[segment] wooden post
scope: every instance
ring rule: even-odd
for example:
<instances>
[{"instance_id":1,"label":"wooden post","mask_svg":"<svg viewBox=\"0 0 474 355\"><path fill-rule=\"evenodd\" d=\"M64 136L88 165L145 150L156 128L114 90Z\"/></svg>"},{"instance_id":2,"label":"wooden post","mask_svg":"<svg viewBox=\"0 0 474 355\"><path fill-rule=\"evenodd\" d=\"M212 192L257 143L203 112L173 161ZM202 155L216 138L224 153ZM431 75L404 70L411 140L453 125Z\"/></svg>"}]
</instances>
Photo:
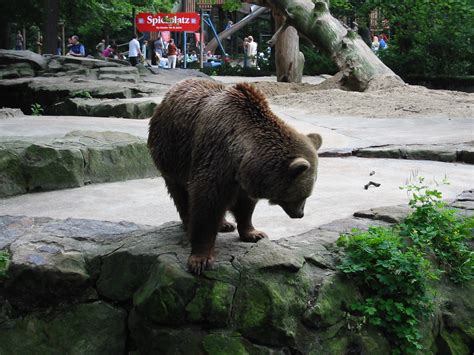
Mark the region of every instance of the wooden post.
<instances>
[{"instance_id":1,"label":"wooden post","mask_svg":"<svg viewBox=\"0 0 474 355\"><path fill-rule=\"evenodd\" d=\"M200 68L203 69L204 51L204 23L203 14L203 10L201 7L200 12Z\"/></svg>"},{"instance_id":2,"label":"wooden post","mask_svg":"<svg viewBox=\"0 0 474 355\"><path fill-rule=\"evenodd\" d=\"M24 25L22 30L23 36L23 50L26 50L27 49L26 44L26 29Z\"/></svg>"}]
</instances>

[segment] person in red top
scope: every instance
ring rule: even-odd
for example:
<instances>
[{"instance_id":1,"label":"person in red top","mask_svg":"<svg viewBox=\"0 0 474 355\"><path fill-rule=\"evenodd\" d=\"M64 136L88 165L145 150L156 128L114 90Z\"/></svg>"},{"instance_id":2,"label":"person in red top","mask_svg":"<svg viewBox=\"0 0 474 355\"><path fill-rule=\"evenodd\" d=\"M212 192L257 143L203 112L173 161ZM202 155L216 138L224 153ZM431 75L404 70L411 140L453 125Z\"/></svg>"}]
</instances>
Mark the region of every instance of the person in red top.
<instances>
[{"instance_id":1,"label":"person in red top","mask_svg":"<svg viewBox=\"0 0 474 355\"><path fill-rule=\"evenodd\" d=\"M172 39L170 39L168 46L168 58L169 68L176 68L177 49L176 45L174 44L174 40Z\"/></svg>"}]
</instances>

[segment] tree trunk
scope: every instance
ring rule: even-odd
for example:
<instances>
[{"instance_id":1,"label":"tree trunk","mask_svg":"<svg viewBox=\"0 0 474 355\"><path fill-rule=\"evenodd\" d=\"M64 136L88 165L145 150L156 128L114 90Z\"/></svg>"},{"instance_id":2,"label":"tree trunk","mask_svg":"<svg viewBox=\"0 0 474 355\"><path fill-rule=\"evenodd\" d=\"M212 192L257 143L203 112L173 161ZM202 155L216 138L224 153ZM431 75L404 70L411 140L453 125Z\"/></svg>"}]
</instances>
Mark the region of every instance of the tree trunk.
<instances>
[{"instance_id":1,"label":"tree trunk","mask_svg":"<svg viewBox=\"0 0 474 355\"><path fill-rule=\"evenodd\" d=\"M304 36L320 49L331 56L340 69L342 76L340 83L343 88L360 91L371 90L403 85L403 81L378 59L378 58L356 33L347 29L329 13L329 0L246 0L262 6L269 7L272 11L285 17L287 24L296 28L300 35Z\"/></svg>"},{"instance_id":2,"label":"tree trunk","mask_svg":"<svg viewBox=\"0 0 474 355\"><path fill-rule=\"evenodd\" d=\"M218 36L221 42L224 38L231 37L235 33L257 18L260 15L269 10L265 8L259 8L236 23L230 28L221 32ZM217 48L218 44L217 40L218 39L214 38L205 46L204 50L205 52L210 51L214 53Z\"/></svg>"},{"instance_id":3,"label":"tree trunk","mask_svg":"<svg viewBox=\"0 0 474 355\"><path fill-rule=\"evenodd\" d=\"M43 31L44 34L43 39L43 45L42 49L44 54L56 54L58 43L58 31L59 9L59 0L45 0L45 11Z\"/></svg>"},{"instance_id":4,"label":"tree trunk","mask_svg":"<svg viewBox=\"0 0 474 355\"><path fill-rule=\"evenodd\" d=\"M277 78L277 82L282 82L301 83L302 79L305 58L303 54L299 49L299 38L298 33L294 27L290 26L279 35L275 44L275 59ZM283 25L284 19L280 14L272 14L275 19L276 29Z\"/></svg>"}]
</instances>

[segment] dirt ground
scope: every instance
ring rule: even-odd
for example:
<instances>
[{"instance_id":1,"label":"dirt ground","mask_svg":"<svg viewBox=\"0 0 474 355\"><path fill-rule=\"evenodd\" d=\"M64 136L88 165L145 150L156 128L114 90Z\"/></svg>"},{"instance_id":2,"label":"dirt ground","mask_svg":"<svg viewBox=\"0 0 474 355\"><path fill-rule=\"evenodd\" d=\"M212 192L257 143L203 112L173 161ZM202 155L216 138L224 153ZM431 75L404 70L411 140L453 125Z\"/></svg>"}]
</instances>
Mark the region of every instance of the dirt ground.
<instances>
[{"instance_id":1,"label":"dirt ground","mask_svg":"<svg viewBox=\"0 0 474 355\"><path fill-rule=\"evenodd\" d=\"M363 93L344 91L337 89L321 89L318 85L269 82L257 82L255 83L269 98L271 103L283 106L304 109L314 114L329 116L340 116L375 118L437 117L460 118L474 118L474 94L454 91L436 90L431 90L421 86L406 85L401 87Z\"/></svg>"}]
</instances>

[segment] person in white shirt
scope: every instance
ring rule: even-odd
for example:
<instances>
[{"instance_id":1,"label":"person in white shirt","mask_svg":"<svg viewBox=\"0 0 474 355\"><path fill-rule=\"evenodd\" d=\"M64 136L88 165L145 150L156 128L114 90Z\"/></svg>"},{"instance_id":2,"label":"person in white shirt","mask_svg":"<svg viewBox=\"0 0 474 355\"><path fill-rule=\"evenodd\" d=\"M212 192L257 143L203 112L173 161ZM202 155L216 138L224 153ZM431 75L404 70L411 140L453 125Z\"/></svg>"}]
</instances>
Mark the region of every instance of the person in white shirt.
<instances>
[{"instance_id":1,"label":"person in white shirt","mask_svg":"<svg viewBox=\"0 0 474 355\"><path fill-rule=\"evenodd\" d=\"M138 57L143 55L140 48L140 44L137 39L137 35L135 34L134 34L131 41L129 43L129 48L128 57L130 62L132 66L136 66L138 62Z\"/></svg>"},{"instance_id":2,"label":"person in white shirt","mask_svg":"<svg viewBox=\"0 0 474 355\"><path fill-rule=\"evenodd\" d=\"M251 66L256 66L257 62L257 43L254 41L252 36L248 36L247 52Z\"/></svg>"}]
</instances>

